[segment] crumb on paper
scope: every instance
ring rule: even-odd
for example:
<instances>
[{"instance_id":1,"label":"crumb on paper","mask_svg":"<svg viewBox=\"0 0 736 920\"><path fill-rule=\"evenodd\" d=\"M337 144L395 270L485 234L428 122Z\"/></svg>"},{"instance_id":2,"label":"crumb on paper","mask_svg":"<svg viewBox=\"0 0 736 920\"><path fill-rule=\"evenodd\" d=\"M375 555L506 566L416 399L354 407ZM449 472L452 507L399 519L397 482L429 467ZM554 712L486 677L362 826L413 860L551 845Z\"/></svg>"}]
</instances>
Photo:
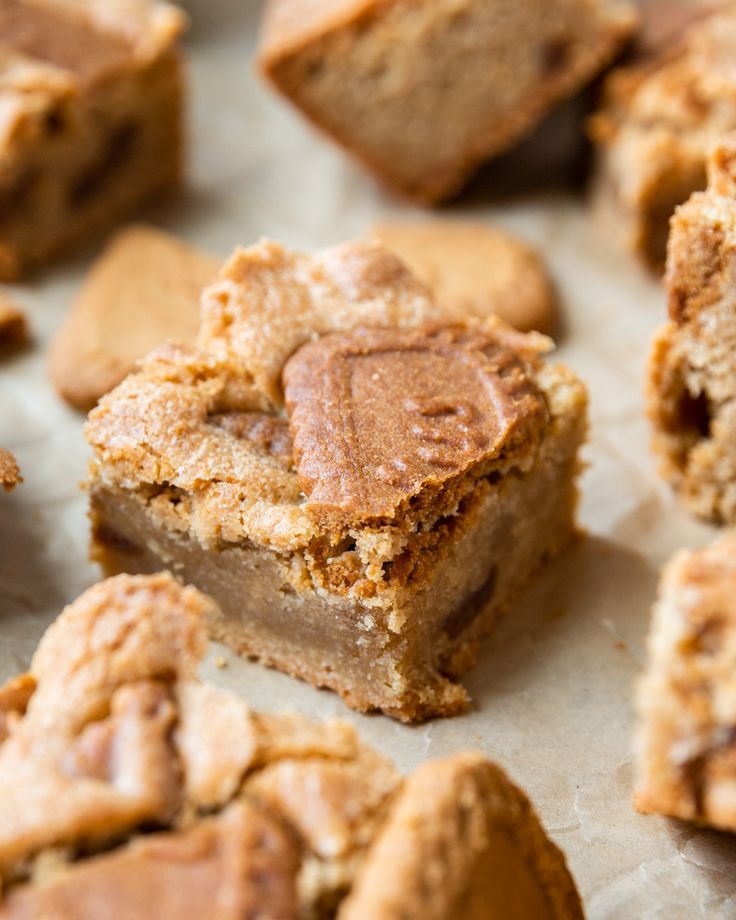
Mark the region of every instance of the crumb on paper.
<instances>
[{"instance_id":1,"label":"crumb on paper","mask_svg":"<svg viewBox=\"0 0 736 920\"><path fill-rule=\"evenodd\" d=\"M219 669L225 669L227 666L227 660L223 656L219 655L214 660L215 666Z\"/></svg>"}]
</instances>

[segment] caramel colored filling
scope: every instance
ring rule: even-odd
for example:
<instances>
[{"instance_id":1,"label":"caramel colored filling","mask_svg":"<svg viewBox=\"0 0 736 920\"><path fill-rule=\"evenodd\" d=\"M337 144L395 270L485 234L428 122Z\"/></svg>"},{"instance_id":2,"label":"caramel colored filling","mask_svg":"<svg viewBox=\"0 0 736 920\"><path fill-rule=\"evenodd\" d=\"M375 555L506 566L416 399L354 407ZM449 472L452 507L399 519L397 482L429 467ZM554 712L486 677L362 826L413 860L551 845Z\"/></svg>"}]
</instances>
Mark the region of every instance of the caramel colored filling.
<instances>
[{"instance_id":1,"label":"caramel colored filling","mask_svg":"<svg viewBox=\"0 0 736 920\"><path fill-rule=\"evenodd\" d=\"M11 50L73 72L85 80L92 80L106 70L112 70L131 56L131 49L125 41L108 33L94 30L79 20L61 15L56 11L21 0L0 0L0 47Z\"/></svg>"}]
</instances>

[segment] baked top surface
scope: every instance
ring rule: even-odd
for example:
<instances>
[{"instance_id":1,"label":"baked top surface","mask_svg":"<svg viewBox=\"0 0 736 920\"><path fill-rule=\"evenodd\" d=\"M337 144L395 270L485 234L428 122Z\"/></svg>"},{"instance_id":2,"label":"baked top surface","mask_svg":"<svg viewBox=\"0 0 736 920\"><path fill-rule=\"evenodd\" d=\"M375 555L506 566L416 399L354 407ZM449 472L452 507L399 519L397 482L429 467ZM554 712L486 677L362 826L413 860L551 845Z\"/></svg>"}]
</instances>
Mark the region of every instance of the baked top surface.
<instances>
[{"instance_id":1,"label":"baked top surface","mask_svg":"<svg viewBox=\"0 0 736 920\"><path fill-rule=\"evenodd\" d=\"M267 241L250 250L236 252L204 296L199 349L167 346L151 355L140 372L128 378L90 414L86 434L96 453L93 479L129 489L164 484L177 490L176 527L191 527L201 543L252 541L278 549L299 549L325 533L335 538L355 528L390 526L401 531L452 510L459 500L462 482L532 466L538 445L559 417L584 412L584 389L567 370L543 365L538 355L549 346L543 336L517 334L496 320L459 327L393 255L372 243L345 244L312 257L292 253ZM409 437L424 453L406 448Z\"/></svg>"}]
</instances>

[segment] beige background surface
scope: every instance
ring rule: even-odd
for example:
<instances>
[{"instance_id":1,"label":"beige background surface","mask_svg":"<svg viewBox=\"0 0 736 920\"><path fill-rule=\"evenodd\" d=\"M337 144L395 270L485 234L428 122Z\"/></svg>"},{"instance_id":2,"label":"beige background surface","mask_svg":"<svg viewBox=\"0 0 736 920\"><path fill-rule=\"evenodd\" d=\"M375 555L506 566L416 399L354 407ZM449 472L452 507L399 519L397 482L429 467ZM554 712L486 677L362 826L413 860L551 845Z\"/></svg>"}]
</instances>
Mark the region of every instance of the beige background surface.
<instances>
[{"instance_id":1,"label":"beige background surface","mask_svg":"<svg viewBox=\"0 0 736 920\"><path fill-rule=\"evenodd\" d=\"M229 666L221 670L208 663L208 677L241 691L255 707L296 709L315 716L344 715L406 771L423 761L472 745L501 762L533 798L549 831L566 852L592 918L715 918L736 916L736 839L656 818L640 818L631 809L631 685L643 662L643 640L660 565L676 548L706 543L712 531L689 520L655 476L639 394L649 333L664 315L663 292L592 227L583 201L569 192L532 190L500 201L497 189L509 187L507 168L487 171L449 214L497 221L546 251L562 298L566 326L558 354L590 383L593 422L581 514L588 536L542 576L487 643L469 683L476 705L467 716L409 729L382 717L362 717L348 711L337 697L224 654ZM412 210L387 196L262 86L249 68L260 4L228 0L190 2L196 21L191 37L191 184L181 201L153 215L167 228L220 254L265 234L307 249L361 234L374 219ZM82 419L58 401L46 381L44 353L91 257L89 253L16 291L28 308L36 339L33 349L0 366L0 443L16 451L27 482L12 495L0 498L0 679L26 666L43 629L63 606L97 577L86 559L85 499L78 489L88 455L81 433ZM552 171L550 158L572 117L571 110L555 119L557 135L542 140L543 171Z\"/></svg>"}]
</instances>

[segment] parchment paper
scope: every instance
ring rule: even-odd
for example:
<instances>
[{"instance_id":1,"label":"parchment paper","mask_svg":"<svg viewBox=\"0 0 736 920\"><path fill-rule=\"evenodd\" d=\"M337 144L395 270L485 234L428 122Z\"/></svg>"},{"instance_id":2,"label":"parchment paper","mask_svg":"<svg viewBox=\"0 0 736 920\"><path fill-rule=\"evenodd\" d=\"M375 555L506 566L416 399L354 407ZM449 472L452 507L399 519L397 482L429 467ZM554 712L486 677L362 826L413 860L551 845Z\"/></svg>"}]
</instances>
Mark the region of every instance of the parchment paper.
<instances>
[{"instance_id":1,"label":"parchment paper","mask_svg":"<svg viewBox=\"0 0 736 920\"><path fill-rule=\"evenodd\" d=\"M509 189L504 168L495 168L483 176L449 213L496 222L545 250L558 285L566 321L558 355L588 382L592 399L592 429L580 516L589 536L545 571L485 645L476 670L466 679L476 704L468 715L409 729L381 716L366 717L350 712L336 696L241 660L213 646L205 676L242 693L257 708L298 710L316 717L339 715L355 723L366 738L408 771L424 760L469 747L480 748L499 761L530 794L552 836L565 851L592 918L715 918L736 916L736 838L653 817L640 817L631 809L631 686L643 663L643 641L660 566L677 548L701 546L714 532L690 520L655 476L641 398L644 359L651 331L665 316L661 286L644 274L591 224L584 200L568 191L530 191L501 200L497 192ZM362 234L374 220L414 210L388 197L260 83L250 67L260 3L201 0L188 5L196 20L190 37L192 101L190 115L192 151L190 188L177 203L150 215L168 229L222 255L265 234L295 246L313 248ZM10 496L0 496L0 679L25 667L45 627L64 605L99 576L87 560L86 500L78 488L89 455L81 433L83 419L57 400L46 379L45 352L93 252L14 290L28 308L36 338L33 349L0 365L0 443L17 453L26 482ZM550 172L570 116L556 117L558 134L543 141L542 169ZM215 655L224 655L226 668L215 667Z\"/></svg>"}]
</instances>

